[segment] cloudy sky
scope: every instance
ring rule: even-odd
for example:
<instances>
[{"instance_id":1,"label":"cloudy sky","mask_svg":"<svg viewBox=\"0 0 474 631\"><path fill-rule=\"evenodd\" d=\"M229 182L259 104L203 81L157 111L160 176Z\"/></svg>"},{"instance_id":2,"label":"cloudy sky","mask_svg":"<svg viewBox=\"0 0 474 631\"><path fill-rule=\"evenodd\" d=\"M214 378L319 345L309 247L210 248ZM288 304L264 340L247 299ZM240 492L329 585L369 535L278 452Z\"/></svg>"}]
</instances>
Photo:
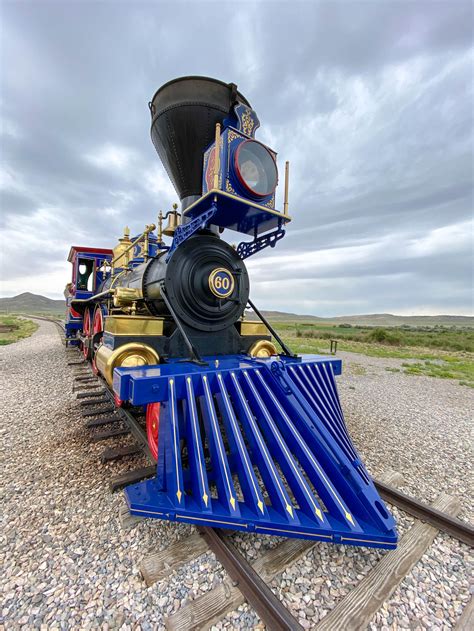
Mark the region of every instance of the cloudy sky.
<instances>
[{"instance_id":1,"label":"cloudy sky","mask_svg":"<svg viewBox=\"0 0 474 631\"><path fill-rule=\"evenodd\" d=\"M456 1L293 2L55 2L1 1L1 72L1 285L0 296L29 291L59 299L70 272L65 262L70 244L112 247L126 223L137 233L177 199L150 141L148 102L159 85L177 76L199 74L235 82L257 112L262 124L256 137L278 151L281 174L286 158L291 162L290 211L294 219L278 247L249 260L253 299L261 308L325 315L389 312L403 314L472 313L473 211L473 3ZM226 233L231 242L238 240L237 233Z\"/></svg>"}]
</instances>

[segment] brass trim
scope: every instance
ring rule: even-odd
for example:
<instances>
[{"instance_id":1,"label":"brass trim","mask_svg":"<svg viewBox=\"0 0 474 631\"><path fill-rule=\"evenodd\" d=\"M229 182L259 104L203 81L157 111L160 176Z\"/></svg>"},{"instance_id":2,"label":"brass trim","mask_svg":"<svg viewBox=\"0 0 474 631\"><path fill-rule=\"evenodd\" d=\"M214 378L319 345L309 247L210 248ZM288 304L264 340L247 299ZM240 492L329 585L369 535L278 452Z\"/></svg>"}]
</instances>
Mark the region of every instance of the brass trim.
<instances>
[{"instance_id":1,"label":"brass trim","mask_svg":"<svg viewBox=\"0 0 474 631\"><path fill-rule=\"evenodd\" d=\"M197 204L203 200L217 193L219 194L235 200L241 201L243 200L247 205L260 210L263 210L278 217L285 219L285 222L288 222L292 220L291 216L269 208L263 206L241 197L236 196L229 193L220 189L212 189L202 196L192 204L185 209L182 213L185 215Z\"/></svg>"},{"instance_id":2,"label":"brass trim","mask_svg":"<svg viewBox=\"0 0 474 631\"><path fill-rule=\"evenodd\" d=\"M288 200L289 178L289 161L286 161L285 166L285 172L284 193L284 212L285 216L288 216Z\"/></svg>"},{"instance_id":3,"label":"brass trim","mask_svg":"<svg viewBox=\"0 0 474 631\"><path fill-rule=\"evenodd\" d=\"M122 267L127 267L130 259L129 251L143 239L148 237L149 233L156 229L156 225L154 223L145 226L145 230L133 241L130 241L129 235L130 231L128 227L124 230L124 238L119 239L119 243L113 251L114 253L114 257L111 262L112 267L117 267L118 261L125 257L125 265Z\"/></svg>"},{"instance_id":4,"label":"brass trim","mask_svg":"<svg viewBox=\"0 0 474 631\"><path fill-rule=\"evenodd\" d=\"M118 336L128 336L132 335L141 336L160 336L164 334L164 318L137 315L133 316L123 315L114 315L105 317L104 333L109 333Z\"/></svg>"},{"instance_id":5,"label":"brass trim","mask_svg":"<svg viewBox=\"0 0 474 631\"><path fill-rule=\"evenodd\" d=\"M242 321L237 323L237 328L241 336L260 335L270 335L269 331L263 323L258 321Z\"/></svg>"},{"instance_id":6,"label":"brass trim","mask_svg":"<svg viewBox=\"0 0 474 631\"><path fill-rule=\"evenodd\" d=\"M112 277L111 285L110 286L110 290L112 290L117 281L121 276L127 272L127 271L128 270L124 269L116 275Z\"/></svg>"},{"instance_id":7,"label":"brass trim","mask_svg":"<svg viewBox=\"0 0 474 631\"><path fill-rule=\"evenodd\" d=\"M259 340L253 344L249 350L249 355L253 357L266 358L273 356L278 354L277 350L274 344L267 340Z\"/></svg>"},{"instance_id":8,"label":"brass trim","mask_svg":"<svg viewBox=\"0 0 474 631\"><path fill-rule=\"evenodd\" d=\"M214 150L215 154L214 163L213 186L214 189L219 189L220 160L220 141L221 127L220 123L216 123L215 134L215 148Z\"/></svg>"},{"instance_id":9,"label":"brass trim","mask_svg":"<svg viewBox=\"0 0 474 631\"><path fill-rule=\"evenodd\" d=\"M115 307L119 307L128 306L132 304L138 300L143 298L142 290L138 288L122 287L117 287L114 294L113 301Z\"/></svg>"},{"instance_id":10,"label":"brass trim","mask_svg":"<svg viewBox=\"0 0 474 631\"><path fill-rule=\"evenodd\" d=\"M105 378L110 387L113 381L113 372L115 368L123 366L130 367L150 365L154 365L159 363L159 355L154 349L145 344L137 342L132 342L123 345L114 350L102 344L97 350L95 357L96 365L99 371Z\"/></svg>"},{"instance_id":11,"label":"brass trim","mask_svg":"<svg viewBox=\"0 0 474 631\"><path fill-rule=\"evenodd\" d=\"M231 272L227 268L220 267L213 270L209 276L208 282L210 291L217 297L222 299L228 298L233 292L235 287L235 280ZM229 277L231 282L229 288L224 295L217 291L215 287L215 278L220 271L226 273Z\"/></svg>"}]
</instances>

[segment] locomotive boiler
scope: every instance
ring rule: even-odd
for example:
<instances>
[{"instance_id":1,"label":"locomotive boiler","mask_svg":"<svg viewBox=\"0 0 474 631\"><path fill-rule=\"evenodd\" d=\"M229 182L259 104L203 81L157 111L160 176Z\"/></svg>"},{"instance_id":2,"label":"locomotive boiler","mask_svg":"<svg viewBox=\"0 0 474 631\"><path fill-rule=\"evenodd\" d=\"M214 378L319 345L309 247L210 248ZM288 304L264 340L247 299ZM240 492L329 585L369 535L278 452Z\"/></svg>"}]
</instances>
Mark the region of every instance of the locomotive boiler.
<instances>
[{"instance_id":1,"label":"locomotive boiler","mask_svg":"<svg viewBox=\"0 0 474 631\"><path fill-rule=\"evenodd\" d=\"M245 259L279 243L291 218L288 213L289 164L285 164L283 211L276 208L277 152L255 139L260 119L236 86L205 77L183 77L163 85L149 102L152 141L182 203L137 234L133 239L127 227L114 250L72 246L69 257L74 273L66 291L68 305L66 343L79 346L114 393L116 403L145 410L149 449L157 463L156 478L128 487L125 492L131 514L226 528L356 545L394 548L397 539L393 521L378 494L348 435L334 377L341 373L341 361L334 357L294 355L250 299L250 284ZM241 234L241 243L230 245L224 237ZM254 320L244 316L247 307L252 307Z\"/></svg>"}]
</instances>

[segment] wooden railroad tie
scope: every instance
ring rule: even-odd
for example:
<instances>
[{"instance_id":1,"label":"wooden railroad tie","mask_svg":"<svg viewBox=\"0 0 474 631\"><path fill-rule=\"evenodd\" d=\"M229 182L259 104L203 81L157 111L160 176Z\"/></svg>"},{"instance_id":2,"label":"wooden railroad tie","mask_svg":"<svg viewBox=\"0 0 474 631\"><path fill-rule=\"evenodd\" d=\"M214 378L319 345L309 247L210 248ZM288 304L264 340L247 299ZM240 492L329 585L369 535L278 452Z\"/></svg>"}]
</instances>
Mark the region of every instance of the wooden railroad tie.
<instances>
[{"instance_id":1,"label":"wooden railroad tie","mask_svg":"<svg viewBox=\"0 0 474 631\"><path fill-rule=\"evenodd\" d=\"M97 416L103 414L109 413L115 411L115 406L111 405L107 405L107 406L97 409L85 409L81 411L82 416L85 417ZM92 402L91 406L95 406L97 404L93 403Z\"/></svg>"},{"instance_id":2,"label":"wooden railroad tie","mask_svg":"<svg viewBox=\"0 0 474 631\"><path fill-rule=\"evenodd\" d=\"M99 433L96 434L91 437L91 442L97 442L111 438L130 434L130 429L122 427L122 428L117 429Z\"/></svg>"},{"instance_id":3,"label":"wooden railroad tie","mask_svg":"<svg viewBox=\"0 0 474 631\"><path fill-rule=\"evenodd\" d=\"M471 596L471 599L465 607L462 614L455 627L455 631L472 631L474 628L474 597Z\"/></svg>"},{"instance_id":4,"label":"wooden railroad tie","mask_svg":"<svg viewBox=\"0 0 474 631\"><path fill-rule=\"evenodd\" d=\"M210 591L182 607L174 614L168 617L165 623L167 628L172 631L199 629L207 629L246 601L245 597L231 579L227 578ZM175 543L164 550L145 558L140 565L140 571L147 585L151 585L157 581L168 577L170 572L192 561L198 556L210 550L197 534ZM287 539L276 547L267 551L258 559L252 563L252 567L267 584L310 550L317 542L300 539ZM395 472L388 472L381 478L387 483L398 485L404 481L401 475ZM138 518L135 522L126 525L132 525L142 519Z\"/></svg>"},{"instance_id":5,"label":"wooden railroad tie","mask_svg":"<svg viewBox=\"0 0 474 631\"><path fill-rule=\"evenodd\" d=\"M79 405L82 407L89 406L94 406L101 405L105 403L109 403L110 399L107 397L102 396L104 397L100 398L92 398L94 399L90 401L88 400L80 401Z\"/></svg>"},{"instance_id":6,"label":"wooden railroad tie","mask_svg":"<svg viewBox=\"0 0 474 631\"><path fill-rule=\"evenodd\" d=\"M156 465L153 465L139 469L128 471L112 479L109 484L109 487L112 493L113 492L126 485L135 483L146 478L151 477L156 474Z\"/></svg>"},{"instance_id":7,"label":"wooden railroad tie","mask_svg":"<svg viewBox=\"0 0 474 631\"><path fill-rule=\"evenodd\" d=\"M99 391L85 392L81 392L76 395L76 399L82 399L89 398L94 399L92 398L102 397L105 393L106 392L104 389Z\"/></svg>"},{"instance_id":8,"label":"wooden railroad tie","mask_svg":"<svg viewBox=\"0 0 474 631\"><path fill-rule=\"evenodd\" d=\"M120 416L111 416L107 417L89 420L86 424L86 427L91 428L98 427L109 424L113 423L120 422L123 420Z\"/></svg>"},{"instance_id":9,"label":"wooden railroad tie","mask_svg":"<svg viewBox=\"0 0 474 631\"><path fill-rule=\"evenodd\" d=\"M405 577L420 559L432 543L439 532L437 528L417 520L402 538L397 548L386 553L377 564L335 607L315 628L319 631L332 631L336 629L345 629L349 631L364 630L383 603L387 601ZM442 493L434 502L433 507L454 516L460 512L461 508L459 499Z\"/></svg>"},{"instance_id":10,"label":"wooden railroad tie","mask_svg":"<svg viewBox=\"0 0 474 631\"><path fill-rule=\"evenodd\" d=\"M128 456L137 454L142 452L142 446L136 443L134 444L116 448L109 448L105 450L102 454L100 458L102 463L106 463L106 462L119 459ZM128 507L126 507L127 512L129 515Z\"/></svg>"}]
</instances>

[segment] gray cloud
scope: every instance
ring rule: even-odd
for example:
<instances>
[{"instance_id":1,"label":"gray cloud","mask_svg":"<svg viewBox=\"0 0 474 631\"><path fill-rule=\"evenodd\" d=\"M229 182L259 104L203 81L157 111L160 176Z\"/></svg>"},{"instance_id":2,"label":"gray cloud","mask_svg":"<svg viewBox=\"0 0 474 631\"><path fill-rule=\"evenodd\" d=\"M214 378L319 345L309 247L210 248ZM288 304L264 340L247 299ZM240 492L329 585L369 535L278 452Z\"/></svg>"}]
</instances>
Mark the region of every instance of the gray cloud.
<instances>
[{"instance_id":1,"label":"gray cloud","mask_svg":"<svg viewBox=\"0 0 474 631\"><path fill-rule=\"evenodd\" d=\"M472 240L469 223L473 208L473 115L472 4L468 2L358 2L245 3L238 12L231 3L4 2L0 114L2 122L2 271L4 296L30 289L58 298L69 273L65 260L71 243L111 247L127 222L135 233L177 199L149 140L148 102L159 85L178 75L202 74L236 82L258 112L262 125L258 136L278 151L281 171L284 159L291 160L290 206L294 219L278 249L260 253L251 264L253 297L263 307L323 315L375 311L469 312L472 308ZM240 236L229 232L228 241L238 241Z\"/></svg>"}]
</instances>

